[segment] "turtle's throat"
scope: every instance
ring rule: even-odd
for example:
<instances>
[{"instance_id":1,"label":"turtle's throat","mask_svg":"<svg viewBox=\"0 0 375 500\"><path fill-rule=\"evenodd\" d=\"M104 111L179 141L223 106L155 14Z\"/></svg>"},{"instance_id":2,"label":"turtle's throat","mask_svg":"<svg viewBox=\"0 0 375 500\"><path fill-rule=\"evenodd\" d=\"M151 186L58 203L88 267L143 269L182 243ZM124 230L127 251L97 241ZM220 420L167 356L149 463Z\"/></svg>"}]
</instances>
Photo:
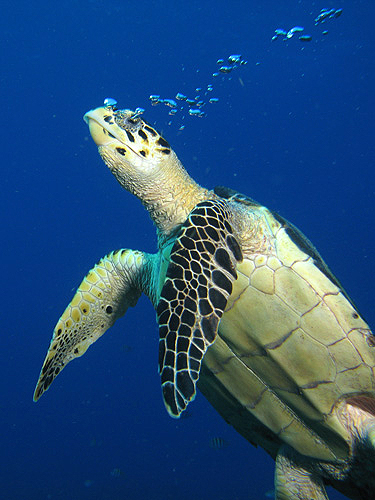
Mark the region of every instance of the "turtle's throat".
<instances>
[{"instance_id":1,"label":"turtle's throat","mask_svg":"<svg viewBox=\"0 0 375 500\"><path fill-rule=\"evenodd\" d=\"M158 170L155 178L144 187L139 195L135 193L141 200L147 209L158 230L159 239L161 243L173 233L174 229L184 222L196 204L210 197L210 191L198 185L188 174L172 150L168 162L164 162L162 169Z\"/></svg>"},{"instance_id":2,"label":"turtle's throat","mask_svg":"<svg viewBox=\"0 0 375 500\"><path fill-rule=\"evenodd\" d=\"M159 243L163 244L179 225L183 223L196 204L213 196L212 192L198 185L188 174L172 150L167 162L163 162L160 167L147 174L121 166L117 161L113 161L112 155L107 153L106 148L99 148L100 154L105 162L122 186L140 199L148 211L158 230Z\"/></svg>"},{"instance_id":3,"label":"turtle's throat","mask_svg":"<svg viewBox=\"0 0 375 500\"><path fill-rule=\"evenodd\" d=\"M142 202L147 209L158 230L158 234L160 243L168 239L177 227L184 223L190 213L196 204L210 197L210 191L198 185L187 173L181 165L181 169L174 168L168 172L163 172L156 182L148 186L147 193L143 192L141 198Z\"/></svg>"}]
</instances>

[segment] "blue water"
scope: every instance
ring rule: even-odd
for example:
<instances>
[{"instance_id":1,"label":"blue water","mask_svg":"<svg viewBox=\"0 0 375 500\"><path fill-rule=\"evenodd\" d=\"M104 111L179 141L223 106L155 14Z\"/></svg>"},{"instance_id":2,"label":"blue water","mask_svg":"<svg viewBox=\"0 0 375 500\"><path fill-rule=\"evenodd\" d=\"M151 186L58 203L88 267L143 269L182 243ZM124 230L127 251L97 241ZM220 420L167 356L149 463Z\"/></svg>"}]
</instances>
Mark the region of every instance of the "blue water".
<instances>
[{"instance_id":1,"label":"blue water","mask_svg":"<svg viewBox=\"0 0 375 500\"><path fill-rule=\"evenodd\" d=\"M313 1L290 0L178 2L169 0L134 2L97 0L66 2L16 2L2 9L0 20L1 55L1 218L2 230L1 312L0 497L5 500L121 500L125 499L234 500L263 499L273 486L273 463L263 450L254 448L228 426L199 394L182 421L169 418L163 406L157 369L158 334L153 309L145 297L79 360L70 364L36 405L32 401L33 390L55 324L87 270L112 249L124 247L155 251L155 230L139 202L121 189L100 159L81 116L90 109L101 105L105 97L116 97L120 107L145 107L145 118L161 130L193 177L204 186L228 185L275 209L302 229L316 245L370 324L375 325L373 286L375 262L374 241L374 35L375 3L369 0ZM205 107L206 118L174 116L172 120L164 106L151 107L147 96L157 93L172 99L177 92L194 94L194 89L212 83L219 102ZM224 76L213 79L217 59L240 53L249 63ZM302 25L312 42L271 40L276 28L288 29ZM343 16L316 27L313 20L323 7L343 8ZM219 449L210 447L211 439L219 437L228 445ZM344 498L330 489L330 499ZM186 129L178 131L182 119Z\"/></svg>"}]
</instances>

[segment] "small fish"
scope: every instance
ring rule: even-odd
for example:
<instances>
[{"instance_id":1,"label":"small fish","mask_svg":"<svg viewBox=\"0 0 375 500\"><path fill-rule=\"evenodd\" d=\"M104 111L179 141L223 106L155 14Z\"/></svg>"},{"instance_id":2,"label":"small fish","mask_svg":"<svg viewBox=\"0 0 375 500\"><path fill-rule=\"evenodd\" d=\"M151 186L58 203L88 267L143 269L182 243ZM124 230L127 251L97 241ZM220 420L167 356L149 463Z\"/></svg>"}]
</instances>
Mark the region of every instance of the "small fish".
<instances>
[{"instance_id":1,"label":"small fish","mask_svg":"<svg viewBox=\"0 0 375 500\"><path fill-rule=\"evenodd\" d=\"M337 9L334 14L333 17L338 18L340 15L341 17L341 15L343 11L343 9Z\"/></svg>"},{"instance_id":2,"label":"small fish","mask_svg":"<svg viewBox=\"0 0 375 500\"><path fill-rule=\"evenodd\" d=\"M133 349L131 345L124 343L122 346L122 350L127 353L133 352L132 351Z\"/></svg>"},{"instance_id":3,"label":"small fish","mask_svg":"<svg viewBox=\"0 0 375 500\"><path fill-rule=\"evenodd\" d=\"M267 498L274 499L275 497L275 490L273 489L268 490L265 494L266 499Z\"/></svg>"},{"instance_id":4,"label":"small fish","mask_svg":"<svg viewBox=\"0 0 375 500\"><path fill-rule=\"evenodd\" d=\"M275 35L278 36L286 36L287 34L287 32L283 29L276 29L275 31Z\"/></svg>"},{"instance_id":5,"label":"small fish","mask_svg":"<svg viewBox=\"0 0 375 500\"><path fill-rule=\"evenodd\" d=\"M160 98L160 95L150 95L149 97L149 101L150 99L152 105L155 106L163 102L163 99Z\"/></svg>"},{"instance_id":6,"label":"small fish","mask_svg":"<svg viewBox=\"0 0 375 500\"><path fill-rule=\"evenodd\" d=\"M315 23L318 24L324 22L328 19L336 18L340 17L343 11L343 9L322 9L320 13L315 20Z\"/></svg>"},{"instance_id":7,"label":"small fish","mask_svg":"<svg viewBox=\"0 0 375 500\"><path fill-rule=\"evenodd\" d=\"M287 33L284 29L278 28L279 29L275 29L275 34L272 38L272 42L273 41L282 36L282 37L286 37Z\"/></svg>"},{"instance_id":8,"label":"small fish","mask_svg":"<svg viewBox=\"0 0 375 500\"><path fill-rule=\"evenodd\" d=\"M228 58L228 63L231 64L240 63L242 56L238 54L233 54L235 55L230 55Z\"/></svg>"},{"instance_id":9,"label":"small fish","mask_svg":"<svg viewBox=\"0 0 375 500\"><path fill-rule=\"evenodd\" d=\"M149 98L153 103L153 101L157 102L156 101L158 102L160 99L160 95L150 95Z\"/></svg>"},{"instance_id":10,"label":"small fish","mask_svg":"<svg viewBox=\"0 0 375 500\"><path fill-rule=\"evenodd\" d=\"M292 28L291 28L286 35L287 38L291 38L294 34L295 33L304 31L304 28L302 27L297 26Z\"/></svg>"},{"instance_id":11,"label":"small fish","mask_svg":"<svg viewBox=\"0 0 375 500\"><path fill-rule=\"evenodd\" d=\"M297 32L301 32L304 31L304 28L300 26L297 26L293 27L290 31L294 32L293 33Z\"/></svg>"},{"instance_id":12,"label":"small fish","mask_svg":"<svg viewBox=\"0 0 375 500\"><path fill-rule=\"evenodd\" d=\"M122 473L121 469L119 468L115 468L111 470L110 475L113 477L117 478L121 477Z\"/></svg>"},{"instance_id":13,"label":"small fish","mask_svg":"<svg viewBox=\"0 0 375 500\"><path fill-rule=\"evenodd\" d=\"M233 66L221 66L219 69L219 70L221 73L225 73L226 74L231 72L233 68Z\"/></svg>"},{"instance_id":14,"label":"small fish","mask_svg":"<svg viewBox=\"0 0 375 500\"><path fill-rule=\"evenodd\" d=\"M90 447L99 447L103 445L103 441L101 440L97 440L94 436L90 441Z\"/></svg>"},{"instance_id":15,"label":"small fish","mask_svg":"<svg viewBox=\"0 0 375 500\"><path fill-rule=\"evenodd\" d=\"M177 92L173 99L165 99L157 94L151 94L149 97L152 107L163 103L168 109L168 114L172 117L176 114L182 115L182 119L188 114L192 116L201 117L207 117L206 113L201 109L209 103L217 103L219 99L215 97L209 98L208 93L213 91L214 86L211 83L203 87L195 87L195 97L189 97L181 92ZM216 61L219 66L215 73L212 74L213 77L225 76L243 65L248 64L248 61L244 60L241 54L230 54L226 60L221 58ZM145 111L141 108L137 108L133 117L137 117ZM112 105L112 101L108 99L106 101L108 107ZM181 131L185 128L182 124L179 129ZM243 81L239 79L241 85L243 85ZM169 120L168 125L173 123ZM231 80L230 75L228 80Z\"/></svg>"},{"instance_id":16,"label":"small fish","mask_svg":"<svg viewBox=\"0 0 375 500\"><path fill-rule=\"evenodd\" d=\"M308 35L303 35L299 37L299 40L303 42L307 42L312 40L312 36Z\"/></svg>"},{"instance_id":17,"label":"small fish","mask_svg":"<svg viewBox=\"0 0 375 500\"><path fill-rule=\"evenodd\" d=\"M172 99L165 99L161 102L167 106L173 108L177 108L177 103Z\"/></svg>"},{"instance_id":18,"label":"small fish","mask_svg":"<svg viewBox=\"0 0 375 500\"><path fill-rule=\"evenodd\" d=\"M209 446L214 449L221 449L226 448L229 444L227 441L220 437L212 437L209 442Z\"/></svg>"},{"instance_id":19,"label":"small fish","mask_svg":"<svg viewBox=\"0 0 375 500\"><path fill-rule=\"evenodd\" d=\"M194 116L202 117L205 116L205 113L202 111L198 109L194 109L190 108L189 111L189 115Z\"/></svg>"},{"instance_id":20,"label":"small fish","mask_svg":"<svg viewBox=\"0 0 375 500\"><path fill-rule=\"evenodd\" d=\"M315 20L316 25L317 24L321 22L323 22L332 15L334 15L335 11L335 9L322 9L320 13Z\"/></svg>"}]
</instances>

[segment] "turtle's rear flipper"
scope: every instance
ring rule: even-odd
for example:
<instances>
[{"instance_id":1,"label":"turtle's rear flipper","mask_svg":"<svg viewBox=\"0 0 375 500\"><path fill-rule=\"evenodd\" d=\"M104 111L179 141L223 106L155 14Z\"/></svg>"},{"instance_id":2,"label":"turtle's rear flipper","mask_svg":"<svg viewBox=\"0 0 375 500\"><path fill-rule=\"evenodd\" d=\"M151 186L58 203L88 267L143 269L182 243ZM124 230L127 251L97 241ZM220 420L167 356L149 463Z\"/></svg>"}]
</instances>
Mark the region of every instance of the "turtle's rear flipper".
<instances>
[{"instance_id":1,"label":"turtle's rear flipper","mask_svg":"<svg viewBox=\"0 0 375 500\"><path fill-rule=\"evenodd\" d=\"M34 394L34 402L47 390L54 379L70 361L84 354L88 348L92 344L111 327L118 318L124 315L129 306L135 306L142 292L141 284L146 281L148 255L141 252L129 250L117 250L102 258L99 262L84 278L72 300L59 320L54 330L52 340L44 362Z\"/></svg>"},{"instance_id":2,"label":"turtle's rear flipper","mask_svg":"<svg viewBox=\"0 0 375 500\"><path fill-rule=\"evenodd\" d=\"M286 445L283 445L279 451L276 459L275 482L275 500L329 500L321 477L309 470L311 466L307 457L306 463L302 457Z\"/></svg>"}]
</instances>

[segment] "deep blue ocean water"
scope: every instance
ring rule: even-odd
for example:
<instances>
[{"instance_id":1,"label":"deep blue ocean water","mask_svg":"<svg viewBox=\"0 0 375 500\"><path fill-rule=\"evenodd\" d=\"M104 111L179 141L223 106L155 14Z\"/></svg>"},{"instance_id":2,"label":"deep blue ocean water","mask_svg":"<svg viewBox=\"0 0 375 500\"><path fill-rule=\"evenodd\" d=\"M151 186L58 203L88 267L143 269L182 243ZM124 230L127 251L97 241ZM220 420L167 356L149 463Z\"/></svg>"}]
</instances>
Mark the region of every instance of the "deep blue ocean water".
<instances>
[{"instance_id":1,"label":"deep blue ocean water","mask_svg":"<svg viewBox=\"0 0 375 500\"><path fill-rule=\"evenodd\" d=\"M117 98L120 107L145 107L145 118L163 132L192 176L204 186L226 185L249 195L291 220L313 241L371 325L375 324L373 285L375 264L374 209L374 35L375 3L369 0L311 1L306 0L212 1L197 2L96 0L67 2L16 2L3 8L0 16L2 123L1 132L2 194L1 198L2 270L0 499L9 500L116 500L129 499L263 500L273 487L273 462L262 449L255 449L222 420L200 394L189 407L187 417L177 421L168 417L162 402L157 364L158 335L153 308L145 297L80 359L70 364L36 405L31 398L54 326L86 272L106 253L121 246L153 252L157 244L154 229L140 202L122 190L102 162L82 117L87 110L101 105L105 97ZM151 93L173 98L177 91L194 96L196 87L214 85L211 95L220 101L206 106L207 117L169 116L166 106L151 107L148 97ZM240 53L249 62L226 75L213 78L217 59ZM312 42L300 42L297 36L271 41L275 29L302 26ZM344 9L341 16L316 27L313 21L323 7ZM210 447L212 438L221 438L226 445L219 449ZM330 489L330 500L344 498Z\"/></svg>"}]
</instances>

